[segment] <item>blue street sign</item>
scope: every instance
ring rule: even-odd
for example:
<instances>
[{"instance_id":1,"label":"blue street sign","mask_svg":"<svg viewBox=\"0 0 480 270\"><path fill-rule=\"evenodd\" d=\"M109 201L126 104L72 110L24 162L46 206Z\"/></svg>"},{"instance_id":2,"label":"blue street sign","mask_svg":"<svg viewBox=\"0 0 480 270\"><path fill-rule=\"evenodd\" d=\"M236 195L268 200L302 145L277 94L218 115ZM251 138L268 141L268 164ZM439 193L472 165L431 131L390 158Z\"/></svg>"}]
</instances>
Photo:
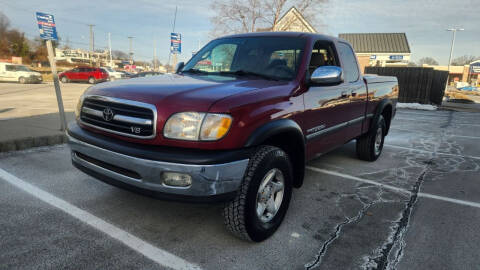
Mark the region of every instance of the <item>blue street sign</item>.
<instances>
[{"instance_id":1,"label":"blue street sign","mask_svg":"<svg viewBox=\"0 0 480 270\"><path fill-rule=\"evenodd\" d=\"M476 62L474 62L470 64L470 73L473 74L480 74L480 61Z\"/></svg>"},{"instance_id":2,"label":"blue street sign","mask_svg":"<svg viewBox=\"0 0 480 270\"><path fill-rule=\"evenodd\" d=\"M403 60L403 55L390 55L389 58L391 60Z\"/></svg>"},{"instance_id":3,"label":"blue street sign","mask_svg":"<svg viewBox=\"0 0 480 270\"><path fill-rule=\"evenodd\" d=\"M54 18L54 16L49 14L38 12L36 12L36 17L39 30L41 38L47 40L58 40Z\"/></svg>"},{"instance_id":4,"label":"blue street sign","mask_svg":"<svg viewBox=\"0 0 480 270\"><path fill-rule=\"evenodd\" d=\"M180 54L181 52L181 34L177 33L171 33L171 48L170 46L171 53L176 54Z\"/></svg>"}]
</instances>

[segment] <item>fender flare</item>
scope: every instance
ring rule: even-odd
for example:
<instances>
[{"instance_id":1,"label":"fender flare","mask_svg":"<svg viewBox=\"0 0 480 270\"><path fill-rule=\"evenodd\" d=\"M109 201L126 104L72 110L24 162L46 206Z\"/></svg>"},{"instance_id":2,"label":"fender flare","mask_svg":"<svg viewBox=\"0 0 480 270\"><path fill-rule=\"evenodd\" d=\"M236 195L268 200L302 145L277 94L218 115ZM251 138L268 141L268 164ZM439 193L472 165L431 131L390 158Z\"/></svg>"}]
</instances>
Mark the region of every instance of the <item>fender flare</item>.
<instances>
[{"instance_id":1,"label":"fender flare","mask_svg":"<svg viewBox=\"0 0 480 270\"><path fill-rule=\"evenodd\" d=\"M392 118L393 116L393 104L392 100L388 99L383 99L383 100L378 103L380 104L378 104L371 122L370 121L369 131L372 130L373 127L378 120L380 116L383 111L388 105L392 106ZM389 127L387 130L387 135L388 133L388 131Z\"/></svg>"},{"instance_id":2,"label":"fender flare","mask_svg":"<svg viewBox=\"0 0 480 270\"><path fill-rule=\"evenodd\" d=\"M253 147L261 144L273 136L278 135L284 133L288 133L294 136L295 140L301 141L300 145L301 149L296 149L300 151L299 156L291 157L291 162L294 172L293 187L298 188L302 186L304 179L305 170L306 154L305 137L301 128L296 122L290 119L278 119L264 124L256 129L249 137L244 145L246 147Z\"/></svg>"},{"instance_id":3,"label":"fender flare","mask_svg":"<svg viewBox=\"0 0 480 270\"><path fill-rule=\"evenodd\" d=\"M304 146L305 144L305 138L302 131L301 127L294 121L290 119L278 119L280 120L275 120L267 123L257 128L249 137L244 145L246 147L250 147L254 146L259 145L266 140L271 137L281 133L288 132L292 132L296 134L301 140Z\"/></svg>"}]
</instances>

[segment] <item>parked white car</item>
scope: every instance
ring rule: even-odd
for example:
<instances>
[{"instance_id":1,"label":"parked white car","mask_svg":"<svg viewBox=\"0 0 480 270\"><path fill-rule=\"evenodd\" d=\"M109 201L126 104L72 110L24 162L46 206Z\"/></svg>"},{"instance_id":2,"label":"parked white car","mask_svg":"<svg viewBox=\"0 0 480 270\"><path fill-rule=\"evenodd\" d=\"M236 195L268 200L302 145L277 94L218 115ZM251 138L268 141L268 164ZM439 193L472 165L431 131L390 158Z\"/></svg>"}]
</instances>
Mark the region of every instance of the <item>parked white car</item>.
<instances>
[{"instance_id":1,"label":"parked white car","mask_svg":"<svg viewBox=\"0 0 480 270\"><path fill-rule=\"evenodd\" d=\"M31 70L27 67L23 65L20 65L3 62L0 62L0 81L18 82L23 84L26 83L41 83L43 79L40 73Z\"/></svg>"},{"instance_id":2,"label":"parked white car","mask_svg":"<svg viewBox=\"0 0 480 270\"><path fill-rule=\"evenodd\" d=\"M108 73L110 81L113 81L117 79L120 79L124 78L124 74L120 72L114 70L113 68L109 67L101 67Z\"/></svg>"}]
</instances>

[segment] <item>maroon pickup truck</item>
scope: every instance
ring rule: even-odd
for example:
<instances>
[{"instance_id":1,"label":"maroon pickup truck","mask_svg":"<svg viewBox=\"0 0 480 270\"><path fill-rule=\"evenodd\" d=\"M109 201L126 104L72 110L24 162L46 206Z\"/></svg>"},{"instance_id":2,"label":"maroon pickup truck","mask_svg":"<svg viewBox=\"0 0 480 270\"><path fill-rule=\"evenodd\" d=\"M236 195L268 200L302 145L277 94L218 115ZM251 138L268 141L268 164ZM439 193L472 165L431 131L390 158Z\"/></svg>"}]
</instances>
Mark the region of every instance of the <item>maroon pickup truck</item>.
<instances>
[{"instance_id":1,"label":"maroon pickup truck","mask_svg":"<svg viewBox=\"0 0 480 270\"><path fill-rule=\"evenodd\" d=\"M97 179L119 187L159 198L196 202L207 201L225 201L224 215L226 227L238 237L253 241L261 241L274 234L284 218L292 195L292 188L301 188L303 181L306 162L352 140L356 140L358 158L372 162L380 156L384 140L395 112L398 93L398 85L396 77L362 76L352 46L344 40L317 34L276 32L233 35L211 41L185 64L179 63L175 74L110 82L90 87L82 96L76 109L76 121L68 126L68 137L74 166Z\"/></svg>"}]
</instances>

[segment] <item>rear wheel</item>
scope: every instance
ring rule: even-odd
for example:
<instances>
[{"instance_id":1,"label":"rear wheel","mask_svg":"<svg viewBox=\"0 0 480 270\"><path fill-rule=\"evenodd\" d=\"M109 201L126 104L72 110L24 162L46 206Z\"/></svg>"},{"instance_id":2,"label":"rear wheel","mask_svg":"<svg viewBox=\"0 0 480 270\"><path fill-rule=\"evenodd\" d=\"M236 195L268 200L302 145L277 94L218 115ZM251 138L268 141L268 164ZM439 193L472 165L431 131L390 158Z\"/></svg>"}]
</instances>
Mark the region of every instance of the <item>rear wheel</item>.
<instances>
[{"instance_id":1,"label":"rear wheel","mask_svg":"<svg viewBox=\"0 0 480 270\"><path fill-rule=\"evenodd\" d=\"M19 83L21 84L25 84L26 82L26 78L22 77L19 78Z\"/></svg>"},{"instance_id":2,"label":"rear wheel","mask_svg":"<svg viewBox=\"0 0 480 270\"><path fill-rule=\"evenodd\" d=\"M356 149L358 157L363 160L370 161L375 161L380 156L383 149L385 135L386 133L386 125L385 120L381 114L375 124L369 132L361 137L357 139L356 145Z\"/></svg>"},{"instance_id":3,"label":"rear wheel","mask_svg":"<svg viewBox=\"0 0 480 270\"><path fill-rule=\"evenodd\" d=\"M88 83L93 84L96 82L94 77L91 77L88 79Z\"/></svg>"},{"instance_id":4,"label":"rear wheel","mask_svg":"<svg viewBox=\"0 0 480 270\"><path fill-rule=\"evenodd\" d=\"M234 200L225 204L224 209L224 217L226 228L239 238L251 241L260 242L271 236L278 228L282 222L288 208L292 192L292 168L287 154L279 148L271 146L261 146L253 155L250 161L244 176L243 182Z\"/></svg>"}]
</instances>

